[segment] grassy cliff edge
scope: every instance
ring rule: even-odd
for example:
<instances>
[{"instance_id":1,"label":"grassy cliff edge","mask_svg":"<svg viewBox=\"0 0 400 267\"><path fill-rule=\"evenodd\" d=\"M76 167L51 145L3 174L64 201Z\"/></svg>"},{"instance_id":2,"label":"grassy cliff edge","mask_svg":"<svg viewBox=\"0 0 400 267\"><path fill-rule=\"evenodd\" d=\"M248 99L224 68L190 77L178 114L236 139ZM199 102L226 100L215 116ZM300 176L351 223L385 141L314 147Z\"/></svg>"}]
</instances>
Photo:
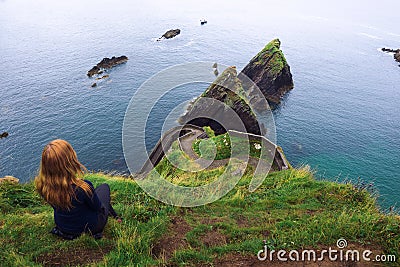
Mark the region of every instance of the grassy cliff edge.
<instances>
[{"instance_id":1,"label":"grassy cliff edge","mask_svg":"<svg viewBox=\"0 0 400 267\"><path fill-rule=\"evenodd\" d=\"M257 253L263 246L265 239L270 249L297 249L335 247L337 239L345 238L351 246L359 248L368 248L379 253L392 254L399 258L400 226L399 215L381 213L377 206L375 197L364 189L348 184L315 180L312 173L308 168L299 168L269 174L259 189L252 193L247 190L251 177L247 172L232 191L221 199L211 204L194 208L182 208L169 206L155 200L149 196L131 179L96 173L87 174L85 178L90 180L96 185L106 182L111 186L113 204L124 219L122 223L118 223L111 218L105 230L104 239L96 240L86 235L72 241L61 240L48 233L53 226L53 218L52 209L42 201L34 191L33 183L19 184L0 184L0 242L2 246L0 253L1 266L81 265L116 266L211 265L223 265L223 260L231 263L243 258L244 262L257 261ZM168 176L176 183L184 185L197 184L223 172L224 167L213 170L200 172L196 175L183 176L172 168L168 169Z\"/></svg>"}]
</instances>

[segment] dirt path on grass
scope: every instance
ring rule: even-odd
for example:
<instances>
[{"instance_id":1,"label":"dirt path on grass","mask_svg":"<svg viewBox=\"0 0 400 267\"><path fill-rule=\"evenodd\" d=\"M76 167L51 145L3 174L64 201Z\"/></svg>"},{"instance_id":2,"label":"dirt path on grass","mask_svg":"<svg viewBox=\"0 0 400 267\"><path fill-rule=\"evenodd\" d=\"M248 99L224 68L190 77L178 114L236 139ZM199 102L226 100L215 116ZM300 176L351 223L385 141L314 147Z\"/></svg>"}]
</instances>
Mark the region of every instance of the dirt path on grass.
<instances>
[{"instance_id":1,"label":"dirt path on grass","mask_svg":"<svg viewBox=\"0 0 400 267\"><path fill-rule=\"evenodd\" d=\"M171 222L166 234L159 240L154 245L151 251L152 255L156 258L161 259L165 264L171 258L175 251L189 247L186 239L186 234L192 229L185 220L181 217L177 217L171 218Z\"/></svg>"},{"instance_id":2,"label":"dirt path on grass","mask_svg":"<svg viewBox=\"0 0 400 267\"><path fill-rule=\"evenodd\" d=\"M114 248L111 246L107 246L103 247L87 248L80 247L61 249L56 250L50 253L43 254L36 258L36 262L45 266L79 266L90 264L94 264L103 260L106 254L107 254Z\"/></svg>"}]
</instances>

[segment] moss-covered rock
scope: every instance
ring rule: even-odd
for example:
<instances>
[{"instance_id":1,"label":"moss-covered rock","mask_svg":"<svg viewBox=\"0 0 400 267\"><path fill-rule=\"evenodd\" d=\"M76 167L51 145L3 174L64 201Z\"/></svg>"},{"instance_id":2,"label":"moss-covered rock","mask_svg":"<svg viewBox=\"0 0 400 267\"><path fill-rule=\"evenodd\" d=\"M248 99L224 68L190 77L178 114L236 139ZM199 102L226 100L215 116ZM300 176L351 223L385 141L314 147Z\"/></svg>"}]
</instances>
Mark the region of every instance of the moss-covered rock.
<instances>
[{"instance_id":1,"label":"moss-covered rock","mask_svg":"<svg viewBox=\"0 0 400 267\"><path fill-rule=\"evenodd\" d=\"M214 130L216 134L220 134L224 133L228 130L235 130L244 131L232 116L232 110L237 114L243 123L246 130L251 133L257 134L261 134L261 128L258 124L256 116L253 112L248 104L247 96L237 75L236 67L233 66L228 68L206 89L204 93L191 104L188 109L186 114L182 116L179 120L182 125L187 123L203 127L204 126L209 126Z\"/></svg>"},{"instance_id":2,"label":"moss-covered rock","mask_svg":"<svg viewBox=\"0 0 400 267\"><path fill-rule=\"evenodd\" d=\"M246 65L241 74L245 75L257 85L267 100L271 103L279 104L283 95L294 87L292 76L290 71L290 67L287 62L283 53L280 48L281 43L279 39L274 39L269 43ZM245 89L251 94L251 91L254 90L253 85L245 81L245 79L241 78Z\"/></svg>"}]
</instances>

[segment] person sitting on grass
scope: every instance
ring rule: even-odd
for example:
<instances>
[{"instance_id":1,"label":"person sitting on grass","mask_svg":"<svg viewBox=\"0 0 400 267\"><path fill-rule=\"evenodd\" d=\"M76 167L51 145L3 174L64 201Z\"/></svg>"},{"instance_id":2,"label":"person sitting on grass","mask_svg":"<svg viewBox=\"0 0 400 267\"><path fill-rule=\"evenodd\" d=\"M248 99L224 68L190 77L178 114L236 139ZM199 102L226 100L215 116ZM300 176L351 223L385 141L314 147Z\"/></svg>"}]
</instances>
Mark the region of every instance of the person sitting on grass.
<instances>
[{"instance_id":1,"label":"person sitting on grass","mask_svg":"<svg viewBox=\"0 0 400 267\"><path fill-rule=\"evenodd\" d=\"M89 233L96 238L101 238L105 226L110 215L117 219L120 223L121 219L117 215L110 203L110 187L106 184L102 184L95 189L90 181L86 180L82 180L83 172L87 169L78 161L76 153L70 144L66 141L58 139L50 142L43 149L39 172L34 182L37 191L54 210L54 219L56 226L50 232L66 239L73 239L78 237L84 232Z\"/></svg>"}]
</instances>

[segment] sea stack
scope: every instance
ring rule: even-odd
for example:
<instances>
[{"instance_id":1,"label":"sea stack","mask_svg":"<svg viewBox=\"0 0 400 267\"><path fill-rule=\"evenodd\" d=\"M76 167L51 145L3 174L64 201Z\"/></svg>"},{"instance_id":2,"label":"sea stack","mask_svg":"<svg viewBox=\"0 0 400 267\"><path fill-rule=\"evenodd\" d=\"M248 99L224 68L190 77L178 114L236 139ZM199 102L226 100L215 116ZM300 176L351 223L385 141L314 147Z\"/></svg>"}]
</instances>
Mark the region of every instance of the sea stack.
<instances>
[{"instance_id":1,"label":"sea stack","mask_svg":"<svg viewBox=\"0 0 400 267\"><path fill-rule=\"evenodd\" d=\"M204 93L193 102L188 108L187 113L178 119L181 124L189 124L196 125L201 127L206 126L210 126L216 134L220 134L224 133L228 130L243 130L232 117L232 110L237 114L244 125L245 129L247 132L259 135L263 133L263 125L259 126L256 116L251 109L247 102L247 98L240 81L237 76L236 67L232 66L227 68L221 75L217 77L215 81L206 89ZM231 108L227 109L221 102ZM219 123L216 120L223 123L224 127ZM209 118L216 118L214 120Z\"/></svg>"},{"instance_id":2,"label":"sea stack","mask_svg":"<svg viewBox=\"0 0 400 267\"><path fill-rule=\"evenodd\" d=\"M244 68L239 76L243 83L243 86L250 96L252 96L251 92L253 89L251 84L246 83L246 79L240 77L243 74L249 78L257 85L270 104L279 104L284 94L293 89L294 85L291 72L290 71L290 67L287 62L283 53L280 48L281 43L279 39L274 39L269 43L254 57L251 60Z\"/></svg>"}]
</instances>

